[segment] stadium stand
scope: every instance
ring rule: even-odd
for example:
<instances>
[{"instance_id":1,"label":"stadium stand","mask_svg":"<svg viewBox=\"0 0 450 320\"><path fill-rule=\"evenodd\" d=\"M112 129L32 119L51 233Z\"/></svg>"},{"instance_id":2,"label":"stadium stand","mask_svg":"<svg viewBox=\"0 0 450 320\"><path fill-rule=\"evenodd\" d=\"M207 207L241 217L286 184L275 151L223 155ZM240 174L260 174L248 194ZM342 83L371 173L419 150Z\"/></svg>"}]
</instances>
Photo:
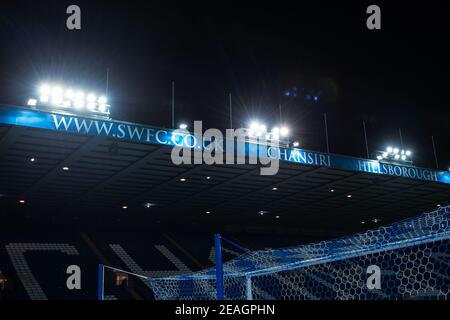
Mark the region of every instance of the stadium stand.
<instances>
[{"instance_id":1,"label":"stadium stand","mask_svg":"<svg viewBox=\"0 0 450 320\"><path fill-rule=\"evenodd\" d=\"M405 221L399 224L332 241L323 241L306 245L285 247L286 243L295 244L295 238L272 237L269 242L266 237L244 234L233 234L230 238L253 251L246 254L224 243L223 251L224 257L228 292L227 299L246 299L245 291L239 281L230 280L230 272L242 275L250 271L254 274L252 299L393 299L447 299L449 274L448 261L449 244L448 225L449 208L442 208L433 214ZM35 300L54 299L96 299L97 281L97 265L101 263L153 278L151 283L133 277L112 273L105 275L105 299L154 299L154 288L159 299L184 299L180 291L173 291L174 281L180 284L187 277L194 282L196 277L206 276L214 278L214 250L212 233L197 234L184 233L170 234L123 231L93 230L76 232L59 230L47 233L36 232L13 233L3 232L0 244L1 279L4 279L0 298L5 299L31 299ZM361 289L367 277L365 270L371 264L379 265L381 269L390 271L384 273L382 280L387 286L383 292ZM68 290L65 284L68 276L66 270L69 265L79 265L82 270L82 290ZM186 288L186 298L214 298L215 287L212 283L207 292L199 290L194 297ZM413 241L428 234L435 238L394 248L389 246L397 240ZM281 268L276 275L263 271L275 267ZM310 263L312 258L321 260L321 263ZM172 296L163 295L163 291L171 292ZM273 243L272 249L268 249L267 242ZM209 267L208 272L196 272ZM165 291L167 282L172 289ZM437 240L437 234L445 237Z\"/></svg>"},{"instance_id":2,"label":"stadium stand","mask_svg":"<svg viewBox=\"0 0 450 320\"><path fill-rule=\"evenodd\" d=\"M0 252L1 270L7 281L1 293L0 298L9 300L24 299L40 300L53 299L61 300L80 299L97 299L97 264L102 263L133 272L154 277L160 276L182 274L213 266L214 262L214 252L213 233L194 234L189 232L170 234L153 231L152 232L123 230L103 230L75 231L71 228L62 229L47 228L46 232L27 230L20 232L2 231L0 242ZM153 292L149 284L138 279L129 278L122 286L115 286L116 276L112 274L105 279L109 292L105 292L107 299L154 299ZM82 290L70 290L66 287L67 269L69 265L79 265L82 271ZM248 244L250 248L263 248L265 236L257 235L240 234L232 236L238 242ZM280 247L292 241L297 242L302 240L293 238L274 237L271 242L275 246ZM229 260L243 254L234 248L224 246L224 259Z\"/></svg>"}]
</instances>

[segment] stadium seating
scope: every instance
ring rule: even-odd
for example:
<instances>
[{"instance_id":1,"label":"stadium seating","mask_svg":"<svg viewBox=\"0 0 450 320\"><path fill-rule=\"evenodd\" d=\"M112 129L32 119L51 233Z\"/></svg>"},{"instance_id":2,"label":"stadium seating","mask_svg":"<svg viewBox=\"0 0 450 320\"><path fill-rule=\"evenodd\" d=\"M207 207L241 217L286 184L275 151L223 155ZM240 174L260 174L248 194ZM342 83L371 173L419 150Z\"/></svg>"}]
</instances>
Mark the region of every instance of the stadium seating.
<instances>
[{"instance_id":1,"label":"stadium seating","mask_svg":"<svg viewBox=\"0 0 450 320\"><path fill-rule=\"evenodd\" d=\"M104 230L75 231L69 228L54 230L50 228L44 231L3 232L0 241L0 270L9 280L1 292L0 299L32 299L36 300L55 299L97 299L97 265L101 263L136 273L153 277L158 276L182 274L213 266L214 260L213 234L206 233L200 234L180 233L168 234L155 231L130 231ZM118 289L115 285L115 278L111 275L106 275L105 284L105 299L153 299L153 293L148 284L138 279L129 278L127 282ZM234 240L251 249L262 248L269 243L275 248L289 243L297 243L295 238L281 237L273 237L268 241L266 236L241 234L229 236ZM82 276L80 290L69 290L66 285L66 281L69 276L66 271L69 265L80 265ZM237 248L224 244L224 260L230 260L242 254Z\"/></svg>"}]
</instances>

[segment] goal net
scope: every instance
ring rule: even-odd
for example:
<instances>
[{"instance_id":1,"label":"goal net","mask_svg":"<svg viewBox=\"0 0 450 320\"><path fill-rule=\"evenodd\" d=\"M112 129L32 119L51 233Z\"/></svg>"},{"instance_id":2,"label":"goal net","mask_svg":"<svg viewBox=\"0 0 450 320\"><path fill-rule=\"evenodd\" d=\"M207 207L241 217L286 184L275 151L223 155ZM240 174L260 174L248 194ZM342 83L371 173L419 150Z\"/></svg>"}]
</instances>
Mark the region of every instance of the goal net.
<instances>
[{"instance_id":1,"label":"goal net","mask_svg":"<svg viewBox=\"0 0 450 320\"><path fill-rule=\"evenodd\" d=\"M263 250L250 252L223 264L224 298L235 300L278 299L282 300L321 299L329 300L342 299L449 299L450 217L450 205L388 226L333 240L281 249ZM216 299L216 272L215 267L198 272L182 275L149 279L156 299L165 300L197 300Z\"/></svg>"}]
</instances>

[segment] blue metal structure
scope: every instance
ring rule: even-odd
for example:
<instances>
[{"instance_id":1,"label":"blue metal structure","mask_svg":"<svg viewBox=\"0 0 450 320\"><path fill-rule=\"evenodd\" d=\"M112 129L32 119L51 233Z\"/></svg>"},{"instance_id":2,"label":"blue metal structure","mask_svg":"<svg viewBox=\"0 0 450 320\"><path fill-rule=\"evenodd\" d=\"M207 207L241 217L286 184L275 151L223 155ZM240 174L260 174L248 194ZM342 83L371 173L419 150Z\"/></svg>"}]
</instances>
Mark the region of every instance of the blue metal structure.
<instances>
[{"instance_id":1,"label":"blue metal structure","mask_svg":"<svg viewBox=\"0 0 450 320\"><path fill-rule=\"evenodd\" d=\"M223 268L222 253L221 238L220 234L216 234L214 237L215 241L215 256L216 272L217 300L223 300L224 298L224 289Z\"/></svg>"},{"instance_id":2,"label":"blue metal structure","mask_svg":"<svg viewBox=\"0 0 450 320\"><path fill-rule=\"evenodd\" d=\"M98 300L100 301L104 300L104 265L100 264L98 266Z\"/></svg>"},{"instance_id":3,"label":"blue metal structure","mask_svg":"<svg viewBox=\"0 0 450 320\"><path fill-rule=\"evenodd\" d=\"M54 113L43 112L29 109L10 107L0 107L0 124L30 127L86 135L107 137L119 140L139 142L172 147L176 146L195 149L204 148L205 142L199 137L189 132L169 129L164 129L120 121L106 120ZM450 184L450 172L382 162L374 160L356 158L299 149L295 148L289 149L282 147L265 146L252 143L245 143L244 156L263 154L265 158L275 159L294 163L339 169L358 172L363 172L378 175L382 175ZM242 155L242 150L235 149L237 153Z\"/></svg>"}]
</instances>

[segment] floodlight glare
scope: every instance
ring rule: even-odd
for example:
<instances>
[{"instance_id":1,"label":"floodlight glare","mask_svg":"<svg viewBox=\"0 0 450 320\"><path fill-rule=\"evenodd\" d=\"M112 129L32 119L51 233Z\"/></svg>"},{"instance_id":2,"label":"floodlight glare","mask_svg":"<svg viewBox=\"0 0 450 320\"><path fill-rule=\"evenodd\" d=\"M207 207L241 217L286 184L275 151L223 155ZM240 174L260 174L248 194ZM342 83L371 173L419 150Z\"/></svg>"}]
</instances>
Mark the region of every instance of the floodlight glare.
<instances>
[{"instance_id":1,"label":"floodlight glare","mask_svg":"<svg viewBox=\"0 0 450 320\"><path fill-rule=\"evenodd\" d=\"M98 102L99 104L103 104L106 105L107 103L107 98L105 96L101 96L100 98L99 96Z\"/></svg>"},{"instance_id":2,"label":"floodlight glare","mask_svg":"<svg viewBox=\"0 0 450 320\"><path fill-rule=\"evenodd\" d=\"M258 137L266 133L267 129L267 128L264 124L260 124L260 123L256 121L252 121L250 124L249 133L251 136L256 136Z\"/></svg>"},{"instance_id":3,"label":"floodlight glare","mask_svg":"<svg viewBox=\"0 0 450 320\"><path fill-rule=\"evenodd\" d=\"M281 137L282 136L287 136L289 133L289 128L285 127L282 127L280 130Z\"/></svg>"},{"instance_id":4,"label":"floodlight glare","mask_svg":"<svg viewBox=\"0 0 450 320\"><path fill-rule=\"evenodd\" d=\"M90 93L87 98L88 103L89 102L91 102L95 103L96 99L96 98L95 94L91 93Z\"/></svg>"},{"instance_id":5,"label":"floodlight glare","mask_svg":"<svg viewBox=\"0 0 450 320\"><path fill-rule=\"evenodd\" d=\"M94 93L89 93L89 95L85 95L85 92L71 88L65 88L57 84L50 85L48 84L44 84L39 87L39 101L33 98L28 101L28 105L33 106L49 108L57 110L65 109L64 111L71 108L75 110L80 111L86 107L88 111L101 116L108 116L110 112L108 103L106 96L98 96ZM86 110L82 111L86 113Z\"/></svg>"},{"instance_id":6,"label":"floodlight glare","mask_svg":"<svg viewBox=\"0 0 450 320\"><path fill-rule=\"evenodd\" d=\"M80 100L84 100L84 97L85 95L83 91L79 91L76 93L76 97L75 98Z\"/></svg>"},{"instance_id":7,"label":"floodlight glare","mask_svg":"<svg viewBox=\"0 0 450 320\"><path fill-rule=\"evenodd\" d=\"M57 106L62 104L63 100L63 90L60 86L56 86L52 88L51 93L51 101L52 105Z\"/></svg>"},{"instance_id":8,"label":"floodlight glare","mask_svg":"<svg viewBox=\"0 0 450 320\"><path fill-rule=\"evenodd\" d=\"M183 124L185 123L181 124L180 124L179 128L183 130L186 130L188 128L187 124Z\"/></svg>"},{"instance_id":9,"label":"floodlight glare","mask_svg":"<svg viewBox=\"0 0 450 320\"><path fill-rule=\"evenodd\" d=\"M269 138L277 140L279 140L280 133L280 129L278 127L274 127L274 129L273 127L270 133Z\"/></svg>"},{"instance_id":10,"label":"floodlight glare","mask_svg":"<svg viewBox=\"0 0 450 320\"><path fill-rule=\"evenodd\" d=\"M378 160L382 160L383 158L383 156L378 155L377 158Z\"/></svg>"},{"instance_id":11,"label":"floodlight glare","mask_svg":"<svg viewBox=\"0 0 450 320\"><path fill-rule=\"evenodd\" d=\"M58 96L56 97L61 96L62 96L63 92L62 88L60 86L56 86L54 87L53 88L51 93L53 97Z\"/></svg>"},{"instance_id":12,"label":"floodlight glare","mask_svg":"<svg viewBox=\"0 0 450 320\"><path fill-rule=\"evenodd\" d=\"M87 104L87 108L92 111L93 110L94 110L96 106L95 102L88 102Z\"/></svg>"},{"instance_id":13,"label":"floodlight glare","mask_svg":"<svg viewBox=\"0 0 450 320\"><path fill-rule=\"evenodd\" d=\"M67 91L66 89L65 96L67 99L73 99L74 95L74 91L70 89L68 89Z\"/></svg>"},{"instance_id":14,"label":"floodlight glare","mask_svg":"<svg viewBox=\"0 0 450 320\"><path fill-rule=\"evenodd\" d=\"M84 108L84 100L75 100L74 105L74 106L76 109L80 109Z\"/></svg>"},{"instance_id":15,"label":"floodlight glare","mask_svg":"<svg viewBox=\"0 0 450 320\"><path fill-rule=\"evenodd\" d=\"M57 95L52 97L52 102L51 100L52 105L57 106L61 105L63 101L62 97Z\"/></svg>"},{"instance_id":16,"label":"floodlight glare","mask_svg":"<svg viewBox=\"0 0 450 320\"><path fill-rule=\"evenodd\" d=\"M259 130L259 123L257 122L252 122L250 125L250 130L251 130L255 132Z\"/></svg>"},{"instance_id":17,"label":"floodlight glare","mask_svg":"<svg viewBox=\"0 0 450 320\"><path fill-rule=\"evenodd\" d=\"M294 141L296 142L293 142L293 147L298 147L299 146L299 142L298 141Z\"/></svg>"},{"instance_id":18,"label":"floodlight glare","mask_svg":"<svg viewBox=\"0 0 450 320\"><path fill-rule=\"evenodd\" d=\"M100 112L105 113L106 111L106 105L104 104L100 104L98 108Z\"/></svg>"},{"instance_id":19,"label":"floodlight glare","mask_svg":"<svg viewBox=\"0 0 450 320\"><path fill-rule=\"evenodd\" d=\"M399 148L390 146L386 148L386 151L380 151L377 157L378 160L381 160L380 157L388 161L396 160L396 161L400 160L404 162L412 164L412 162L410 158L411 154L412 154L410 150L399 149Z\"/></svg>"},{"instance_id":20,"label":"floodlight glare","mask_svg":"<svg viewBox=\"0 0 450 320\"><path fill-rule=\"evenodd\" d=\"M41 85L39 90L40 94L46 96L50 94L50 89L49 85L45 84L44 84L42 85Z\"/></svg>"},{"instance_id":21,"label":"floodlight glare","mask_svg":"<svg viewBox=\"0 0 450 320\"><path fill-rule=\"evenodd\" d=\"M262 133L265 133L267 131L267 127L263 124L261 124L258 129L260 129L258 130Z\"/></svg>"}]
</instances>

